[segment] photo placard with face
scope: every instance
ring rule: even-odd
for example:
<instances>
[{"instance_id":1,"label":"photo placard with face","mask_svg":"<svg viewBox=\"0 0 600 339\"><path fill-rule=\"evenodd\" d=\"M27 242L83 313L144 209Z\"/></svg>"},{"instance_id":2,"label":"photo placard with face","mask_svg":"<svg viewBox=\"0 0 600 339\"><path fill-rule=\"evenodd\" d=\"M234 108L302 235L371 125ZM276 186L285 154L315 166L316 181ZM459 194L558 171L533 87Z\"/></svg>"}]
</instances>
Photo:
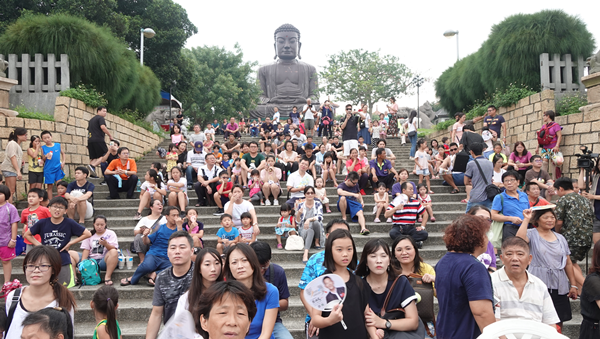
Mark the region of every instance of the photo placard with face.
<instances>
[{"instance_id":1,"label":"photo placard with face","mask_svg":"<svg viewBox=\"0 0 600 339\"><path fill-rule=\"evenodd\" d=\"M321 311L331 311L335 305L343 303L346 296L346 287L345 283L341 277L335 274L325 274L320 276L309 283L303 292L305 299L312 307Z\"/></svg>"}]
</instances>

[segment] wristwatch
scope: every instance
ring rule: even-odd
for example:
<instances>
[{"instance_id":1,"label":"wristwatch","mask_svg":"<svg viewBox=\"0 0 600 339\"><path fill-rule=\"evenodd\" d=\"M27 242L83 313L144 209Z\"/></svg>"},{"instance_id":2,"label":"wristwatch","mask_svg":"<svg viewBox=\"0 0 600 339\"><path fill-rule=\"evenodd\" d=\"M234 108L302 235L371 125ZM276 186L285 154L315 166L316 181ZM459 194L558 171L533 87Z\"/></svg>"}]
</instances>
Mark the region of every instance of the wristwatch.
<instances>
[{"instance_id":1,"label":"wristwatch","mask_svg":"<svg viewBox=\"0 0 600 339\"><path fill-rule=\"evenodd\" d=\"M388 330L390 329L392 325L390 321L388 320L387 319L385 325L387 330Z\"/></svg>"}]
</instances>

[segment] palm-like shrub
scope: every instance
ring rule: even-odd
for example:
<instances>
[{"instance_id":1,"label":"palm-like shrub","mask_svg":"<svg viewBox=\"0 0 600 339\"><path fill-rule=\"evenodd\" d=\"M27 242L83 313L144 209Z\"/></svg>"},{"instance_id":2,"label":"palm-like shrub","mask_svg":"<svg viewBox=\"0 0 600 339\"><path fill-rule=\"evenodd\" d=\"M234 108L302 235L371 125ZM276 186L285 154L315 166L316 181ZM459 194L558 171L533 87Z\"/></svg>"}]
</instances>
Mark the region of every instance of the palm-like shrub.
<instances>
[{"instance_id":1,"label":"palm-like shrub","mask_svg":"<svg viewBox=\"0 0 600 339\"><path fill-rule=\"evenodd\" d=\"M0 38L0 53L7 54L18 54L27 53L32 55L37 53L46 54L52 53L56 55L65 54L69 55L70 75L71 83L80 83L92 85L100 92L105 93L110 110L117 110L123 107L131 101L135 91L145 93L146 96L153 95L152 100L144 99L144 103L156 103L159 97L160 85L152 72L142 71L134 52L128 49L124 43L112 35L109 29L95 25L84 19L63 14L49 15L27 15L22 17L9 27ZM154 87L143 91L137 90L139 86L144 86L140 82L140 75L146 76L143 83Z\"/></svg>"}]
</instances>

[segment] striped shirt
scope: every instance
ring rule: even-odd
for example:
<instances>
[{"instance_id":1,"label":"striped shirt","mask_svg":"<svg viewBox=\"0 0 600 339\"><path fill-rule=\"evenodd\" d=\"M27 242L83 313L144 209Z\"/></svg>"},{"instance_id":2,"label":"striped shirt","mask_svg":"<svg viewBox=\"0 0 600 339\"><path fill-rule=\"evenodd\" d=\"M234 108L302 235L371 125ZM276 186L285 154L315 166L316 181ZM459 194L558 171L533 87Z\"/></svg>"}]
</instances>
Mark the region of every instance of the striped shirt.
<instances>
[{"instance_id":1,"label":"striped shirt","mask_svg":"<svg viewBox=\"0 0 600 339\"><path fill-rule=\"evenodd\" d=\"M504 267L491 274L494 292L494 298L496 303L495 312L495 317L502 320L512 318L533 320L547 324L555 324L560 322L555 309L547 287L541 279L526 271L528 278L520 298L517 290L507 275Z\"/></svg>"},{"instance_id":2,"label":"striped shirt","mask_svg":"<svg viewBox=\"0 0 600 339\"><path fill-rule=\"evenodd\" d=\"M409 198L402 208L395 211L392 217L393 225L396 226L414 225L417 221L418 215L422 214L425 210L425 208L417 199ZM401 203L401 199L394 199L387 208L387 210L391 210Z\"/></svg>"}]
</instances>

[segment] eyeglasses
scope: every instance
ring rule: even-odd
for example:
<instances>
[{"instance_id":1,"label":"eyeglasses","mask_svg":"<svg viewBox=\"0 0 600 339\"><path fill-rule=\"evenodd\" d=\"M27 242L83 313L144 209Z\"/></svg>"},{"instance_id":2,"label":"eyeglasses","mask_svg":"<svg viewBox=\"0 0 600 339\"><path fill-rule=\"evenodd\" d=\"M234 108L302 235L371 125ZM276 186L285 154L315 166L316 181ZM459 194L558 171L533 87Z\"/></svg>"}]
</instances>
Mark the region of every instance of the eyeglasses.
<instances>
[{"instance_id":1,"label":"eyeglasses","mask_svg":"<svg viewBox=\"0 0 600 339\"><path fill-rule=\"evenodd\" d=\"M305 195L314 195L315 193L316 192L308 191L310 192L306 192Z\"/></svg>"},{"instance_id":2,"label":"eyeglasses","mask_svg":"<svg viewBox=\"0 0 600 339\"><path fill-rule=\"evenodd\" d=\"M506 184L508 184L518 181L515 179L507 179L509 180L504 180L505 185Z\"/></svg>"},{"instance_id":3,"label":"eyeglasses","mask_svg":"<svg viewBox=\"0 0 600 339\"><path fill-rule=\"evenodd\" d=\"M25 264L25 268L27 272L33 272L37 269L36 268L41 272L47 272L51 267L51 265L44 264L40 265L27 264L26 266Z\"/></svg>"},{"instance_id":4,"label":"eyeglasses","mask_svg":"<svg viewBox=\"0 0 600 339\"><path fill-rule=\"evenodd\" d=\"M535 162L544 162L540 159L536 159L536 160L533 161Z\"/></svg>"},{"instance_id":5,"label":"eyeglasses","mask_svg":"<svg viewBox=\"0 0 600 339\"><path fill-rule=\"evenodd\" d=\"M65 208L64 206L60 205L54 205L49 207L52 209L59 210L64 210Z\"/></svg>"}]
</instances>

